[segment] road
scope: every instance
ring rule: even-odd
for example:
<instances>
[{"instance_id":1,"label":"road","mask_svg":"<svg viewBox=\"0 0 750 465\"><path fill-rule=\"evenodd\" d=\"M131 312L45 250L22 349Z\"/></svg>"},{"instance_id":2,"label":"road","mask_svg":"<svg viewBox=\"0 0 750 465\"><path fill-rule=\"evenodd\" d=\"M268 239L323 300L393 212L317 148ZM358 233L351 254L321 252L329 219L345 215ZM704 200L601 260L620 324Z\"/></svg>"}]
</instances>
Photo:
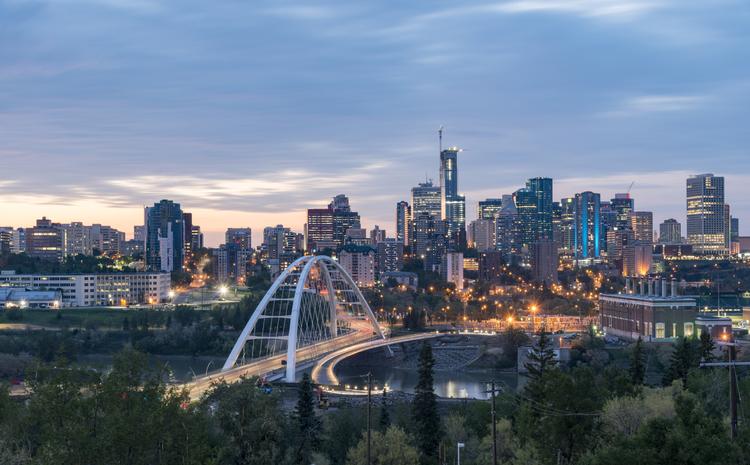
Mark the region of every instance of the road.
<instances>
[{"instance_id":1,"label":"road","mask_svg":"<svg viewBox=\"0 0 750 465\"><path fill-rule=\"evenodd\" d=\"M206 376L202 376L182 385L189 391L191 400L197 400L209 389L214 382L225 381L229 383L237 382L243 377L270 375L279 372L283 374L285 367L282 363L286 358L286 353L252 362L226 371L213 373ZM344 347L356 345L373 337L372 325L368 321L360 320L351 320L352 332L329 341L322 342L299 349L297 353L298 367L304 361L318 358L325 354L339 350Z\"/></svg>"},{"instance_id":2,"label":"road","mask_svg":"<svg viewBox=\"0 0 750 465\"><path fill-rule=\"evenodd\" d=\"M381 347L407 342L417 341L436 337L442 334L434 331L429 333L419 333L382 340L367 341L347 347L331 353L319 360L315 365L312 371L311 378L314 383L323 385L334 386L338 386L339 381L335 374L335 368L338 363L345 359L362 352Z\"/></svg>"}]
</instances>

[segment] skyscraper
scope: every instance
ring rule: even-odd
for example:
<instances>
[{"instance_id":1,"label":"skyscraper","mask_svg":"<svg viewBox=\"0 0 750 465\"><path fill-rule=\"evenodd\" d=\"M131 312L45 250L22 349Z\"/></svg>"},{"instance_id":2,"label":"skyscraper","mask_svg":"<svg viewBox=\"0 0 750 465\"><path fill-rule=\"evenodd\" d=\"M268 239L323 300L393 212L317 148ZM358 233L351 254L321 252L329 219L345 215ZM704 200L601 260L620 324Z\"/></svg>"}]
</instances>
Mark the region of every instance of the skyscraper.
<instances>
[{"instance_id":1,"label":"skyscraper","mask_svg":"<svg viewBox=\"0 0 750 465\"><path fill-rule=\"evenodd\" d=\"M252 250L252 230L248 227L243 228L228 228L225 233L225 244L234 244L241 250Z\"/></svg>"},{"instance_id":2,"label":"skyscraper","mask_svg":"<svg viewBox=\"0 0 750 465\"><path fill-rule=\"evenodd\" d=\"M411 208L408 202L404 201L399 201L396 206L396 239L406 246L410 245L410 227L409 227L411 220Z\"/></svg>"},{"instance_id":3,"label":"skyscraper","mask_svg":"<svg viewBox=\"0 0 750 465\"><path fill-rule=\"evenodd\" d=\"M665 244L677 244L681 242L681 224L675 219L670 218L661 223L660 226L659 242Z\"/></svg>"},{"instance_id":4,"label":"skyscraper","mask_svg":"<svg viewBox=\"0 0 750 465\"><path fill-rule=\"evenodd\" d=\"M653 213L646 211L635 211L631 213L631 228L634 234L634 240L643 245L648 245L653 244Z\"/></svg>"},{"instance_id":5,"label":"skyscraper","mask_svg":"<svg viewBox=\"0 0 750 465\"><path fill-rule=\"evenodd\" d=\"M328 248L334 248L335 244L333 237L333 211L328 208L320 208L316 209L307 209L307 222L305 226L306 251L311 252Z\"/></svg>"},{"instance_id":6,"label":"skyscraper","mask_svg":"<svg viewBox=\"0 0 750 465\"><path fill-rule=\"evenodd\" d=\"M440 156L440 181L441 203L441 218L446 222L447 232L451 246L455 247L459 246L461 236L465 233L465 197L458 195L458 169L457 156L460 151L457 147L452 147L441 151Z\"/></svg>"},{"instance_id":7,"label":"skyscraper","mask_svg":"<svg viewBox=\"0 0 750 465\"><path fill-rule=\"evenodd\" d=\"M600 230L601 226L600 219L600 194L587 191L575 195L574 245L575 255L576 259L594 259L600 257L600 244L601 234Z\"/></svg>"},{"instance_id":8,"label":"skyscraper","mask_svg":"<svg viewBox=\"0 0 750 465\"><path fill-rule=\"evenodd\" d=\"M728 252L726 245L726 227L724 207L725 203L724 188L724 178L708 173L690 176L686 182L687 238L688 243L693 245L693 250L698 253L724 253Z\"/></svg>"},{"instance_id":9,"label":"skyscraper","mask_svg":"<svg viewBox=\"0 0 750 465\"><path fill-rule=\"evenodd\" d=\"M547 239L543 239L533 243L531 249L531 265L533 277L536 282L542 282L548 284L557 282L558 278L558 253L556 244L551 240Z\"/></svg>"},{"instance_id":10,"label":"skyscraper","mask_svg":"<svg viewBox=\"0 0 750 465\"><path fill-rule=\"evenodd\" d=\"M419 214L426 213L436 218L441 219L441 192L440 187L433 185L432 181L427 181L424 183L419 183L418 186L412 188L412 197L411 206L412 218L416 218Z\"/></svg>"},{"instance_id":11,"label":"skyscraper","mask_svg":"<svg viewBox=\"0 0 750 465\"><path fill-rule=\"evenodd\" d=\"M165 199L145 209L145 217L146 241L145 254L147 267L152 270L169 272L182 270L184 254L184 240L183 213L179 204Z\"/></svg>"},{"instance_id":12,"label":"skyscraper","mask_svg":"<svg viewBox=\"0 0 750 465\"><path fill-rule=\"evenodd\" d=\"M614 198L610 200L610 209L616 213L616 221L614 225L617 229L624 229L630 227L630 217L631 213L634 209L634 199L632 199L629 193L617 193Z\"/></svg>"},{"instance_id":13,"label":"skyscraper","mask_svg":"<svg viewBox=\"0 0 750 465\"><path fill-rule=\"evenodd\" d=\"M538 221L539 219L537 198L535 192L528 188L524 188L517 190L514 194L514 201L517 213L518 229L518 239L520 247L530 250L530 244L536 241L538 234Z\"/></svg>"},{"instance_id":14,"label":"skyscraper","mask_svg":"<svg viewBox=\"0 0 750 465\"><path fill-rule=\"evenodd\" d=\"M537 218L535 224L535 240L544 239L552 239L553 235L552 225L553 207L553 179L538 177L527 179L526 188L535 194L536 202Z\"/></svg>"},{"instance_id":15,"label":"skyscraper","mask_svg":"<svg viewBox=\"0 0 750 465\"><path fill-rule=\"evenodd\" d=\"M502 199L498 198L490 198L478 202L478 219L484 219L493 220L499 213L502 208Z\"/></svg>"}]
</instances>

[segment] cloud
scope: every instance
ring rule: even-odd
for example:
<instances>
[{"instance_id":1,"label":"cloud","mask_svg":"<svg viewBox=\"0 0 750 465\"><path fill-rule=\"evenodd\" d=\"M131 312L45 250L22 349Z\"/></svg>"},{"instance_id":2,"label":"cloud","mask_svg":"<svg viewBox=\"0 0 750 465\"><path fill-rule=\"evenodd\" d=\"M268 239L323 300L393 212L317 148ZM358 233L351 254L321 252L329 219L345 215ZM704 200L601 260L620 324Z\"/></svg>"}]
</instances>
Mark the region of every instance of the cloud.
<instances>
[{"instance_id":1,"label":"cloud","mask_svg":"<svg viewBox=\"0 0 750 465\"><path fill-rule=\"evenodd\" d=\"M305 5L290 5L288 6L271 8L263 11L267 15L275 16L288 19L299 20L323 20L332 19L340 16L340 10L319 6Z\"/></svg>"},{"instance_id":2,"label":"cloud","mask_svg":"<svg viewBox=\"0 0 750 465\"><path fill-rule=\"evenodd\" d=\"M624 100L614 110L601 114L606 117L613 117L630 116L642 114L656 113L682 112L695 110L711 99L708 95L662 95L654 94L629 97Z\"/></svg>"}]
</instances>

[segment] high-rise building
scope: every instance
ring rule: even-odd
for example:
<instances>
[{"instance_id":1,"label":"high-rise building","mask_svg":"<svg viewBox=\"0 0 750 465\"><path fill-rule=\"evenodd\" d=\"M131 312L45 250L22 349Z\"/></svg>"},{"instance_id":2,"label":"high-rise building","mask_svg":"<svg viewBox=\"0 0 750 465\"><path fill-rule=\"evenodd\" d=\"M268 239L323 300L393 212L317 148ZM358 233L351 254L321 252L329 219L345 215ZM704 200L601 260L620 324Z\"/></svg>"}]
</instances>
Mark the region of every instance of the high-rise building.
<instances>
[{"instance_id":1,"label":"high-rise building","mask_svg":"<svg viewBox=\"0 0 750 465\"><path fill-rule=\"evenodd\" d=\"M557 282L558 278L558 251L555 242L549 239L542 239L533 243L531 249L531 266L533 278L537 282L549 284Z\"/></svg>"},{"instance_id":2,"label":"high-rise building","mask_svg":"<svg viewBox=\"0 0 750 465\"><path fill-rule=\"evenodd\" d=\"M427 181L424 183L419 183L418 186L412 188L412 196L411 207L412 219L424 213L439 219L441 218L441 192L440 187L433 185L432 181Z\"/></svg>"},{"instance_id":3,"label":"high-rise building","mask_svg":"<svg viewBox=\"0 0 750 465\"><path fill-rule=\"evenodd\" d=\"M299 252L302 248L302 244L298 243L298 239L299 235L282 225L264 228L262 249L265 251L265 258L274 275L285 269L299 256Z\"/></svg>"},{"instance_id":4,"label":"high-rise building","mask_svg":"<svg viewBox=\"0 0 750 465\"><path fill-rule=\"evenodd\" d=\"M196 251L204 247L203 236L200 226L194 224L191 229L191 250Z\"/></svg>"},{"instance_id":5,"label":"high-rise building","mask_svg":"<svg viewBox=\"0 0 750 465\"><path fill-rule=\"evenodd\" d=\"M308 220L305 226L306 246L307 251L319 251L327 248L336 249L345 244L347 230L354 228L360 228L360 217L358 213L351 210L348 197L343 194L338 194L329 204L327 209L308 209Z\"/></svg>"},{"instance_id":6,"label":"high-rise building","mask_svg":"<svg viewBox=\"0 0 750 465\"><path fill-rule=\"evenodd\" d=\"M710 254L723 254L728 252L726 245L726 228L724 207L725 203L724 188L724 178L709 173L690 176L686 181L687 239L688 243L693 245L693 250L697 253Z\"/></svg>"},{"instance_id":7,"label":"high-rise building","mask_svg":"<svg viewBox=\"0 0 750 465\"><path fill-rule=\"evenodd\" d=\"M183 212L183 224L184 232L183 236L184 244L184 263L187 267L192 260L193 254L193 245L192 236L193 220L192 213Z\"/></svg>"},{"instance_id":8,"label":"high-rise building","mask_svg":"<svg viewBox=\"0 0 750 465\"><path fill-rule=\"evenodd\" d=\"M338 255L338 260L341 265L348 273L357 285L367 287L375 285L375 250L369 246L360 246L352 244L346 244L341 250Z\"/></svg>"},{"instance_id":9,"label":"high-rise building","mask_svg":"<svg viewBox=\"0 0 750 465\"><path fill-rule=\"evenodd\" d=\"M575 195L574 244L575 259L592 259L599 258L601 250L600 245L601 236L600 207L600 194L587 191Z\"/></svg>"},{"instance_id":10,"label":"high-rise building","mask_svg":"<svg viewBox=\"0 0 750 465\"><path fill-rule=\"evenodd\" d=\"M450 246L455 247L459 247L463 234L465 237L465 197L458 195L458 165L457 156L460 151L457 147L452 147L447 149L442 150L440 154L440 180L441 202L441 217L446 223L448 237Z\"/></svg>"},{"instance_id":11,"label":"high-rise building","mask_svg":"<svg viewBox=\"0 0 750 465\"><path fill-rule=\"evenodd\" d=\"M237 242L228 242L213 250L216 279L220 282L233 282L239 284L243 284L246 279L247 271L254 252L250 249L243 249Z\"/></svg>"},{"instance_id":12,"label":"high-rise building","mask_svg":"<svg viewBox=\"0 0 750 465\"><path fill-rule=\"evenodd\" d=\"M560 217L556 241L558 242L558 250L560 254L567 256L575 256L575 216L576 206L575 197L561 199L560 206Z\"/></svg>"},{"instance_id":13,"label":"high-rise building","mask_svg":"<svg viewBox=\"0 0 750 465\"><path fill-rule=\"evenodd\" d=\"M410 238L411 208L408 202L404 201L399 201L396 206L396 239L402 242L406 246L410 245Z\"/></svg>"},{"instance_id":14,"label":"high-rise building","mask_svg":"<svg viewBox=\"0 0 750 465\"><path fill-rule=\"evenodd\" d=\"M377 255L376 268L379 276L386 272L400 272L403 265L403 251L404 247L403 243L394 238L388 238L376 243Z\"/></svg>"},{"instance_id":15,"label":"high-rise building","mask_svg":"<svg viewBox=\"0 0 750 465\"><path fill-rule=\"evenodd\" d=\"M516 254L520 252L519 228L518 215L514 199L512 195L503 195L502 206L496 221L496 230L495 235L496 249L504 255L512 254Z\"/></svg>"},{"instance_id":16,"label":"high-rise building","mask_svg":"<svg viewBox=\"0 0 750 465\"><path fill-rule=\"evenodd\" d=\"M733 217L731 217L730 222L730 234L731 242L738 242L739 234L739 218Z\"/></svg>"},{"instance_id":17,"label":"high-rise building","mask_svg":"<svg viewBox=\"0 0 750 465\"><path fill-rule=\"evenodd\" d=\"M13 238L13 227L0 227L0 254L7 254L11 253Z\"/></svg>"},{"instance_id":18,"label":"high-rise building","mask_svg":"<svg viewBox=\"0 0 750 465\"><path fill-rule=\"evenodd\" d=\"M135 226L134 227L134 240L140 241L145 243L147 235L146 233L146 229L145 225L137 225Z\"/></svg>"},{"instance_id":19,"label":"high-rise building","mask_svg":"<svg viewBox=\"0 0 750 465\"><path fill-rule=\"evenodd\" d=\"M307 214L307 222L305 225L306 251L311 252L317 250L322 250L326 248L335 248L336 245L333 239L333 211L328 208L322 209L308 209Z\"/></svg>"},{"instance_id":20,"label":"high-rise building","mask_svg":"<svg viewBox=\"0 0 750 465\"><path fill-rule=\"evenodd\" d=\"M480 251L489 251L496 250L496 219L484 219L480 218L471 222L469 226L470 245Z\"/></svg>"},{"instance_id":21,"label":"high-rise building","mask_svg":"<svg viewBox=\"0 0 750 465\"><path fill-rule=\"evenodd\" d=\"M631 213L631 228L633 231L635 241L644 245L653 244L653 213L645 211L635 211Z\"/></svg>"},{"instance_id":22,"label":"high-rise building","mask_svg":"<svg viewBox=\"0 0 750 465\"><path fill-rule=\"evenodd\" d=\"M371 239L367 237L367 233L366 229L362 228L348 228L345 233L344 244L366 245L370 246L374 245Z\"/></svg>"},{"instance_id":23,"label":"high-rise building","mask_svg":"<svg viewBox=\"0 0 750 465\"><path fill-rule=\"evenodd\" d=\"M26 228L16 228L13 232L12 236L11 253L22 253L26 251Z\"/></svg>"},{"instance_id":24,"label":"high-rise building","mask_svg":"<svg viewBox=\"0 0 750 465\"><path fill-rule=\"evenodd\" d=\"M730 207L727 203L724 206L724 232L725 238L724 243L726 251L731 254L731 216Z\"/></svg>"},{"instance_id":25,"label":"high-rise building","mask_svg":"<svg viewBox=\"0 0 750 465\"><path fill-rule=\"evenodd\" d=\"M170 272L182 270L184 255L184 240L183 213L178 203L164 199L150 207L146 207L145 212L146 242L145 252L146 264L150 270Z\"/></svg>"},{"instance_id":26,"label":"high-rise building","mask_svg":"<svg viewBox=\"0 0 750 465\"><path fill-rule=\"evenodd\" d=\"M372 244L377 244L384 241L386 238L386 232L383 228L382 230L378 225L374 225L376 226L370 231L370 239Z\"/></svg>"},{"instance_id":27,"label":"high-rise building","mask_svg":"<svg viewBox=\"0 0 750 465\"><path fill-rule=\"evenodd\" d=\"M26 252L29 256L50 261L62 261L64 256L65 242L65 231L59 223L54 223L45 217L36 221L36 226L31 228L27 228L25 232Z\"/></svg>"},{"instance_id":28,"label":"high-rise building","mask_svg":"<svg viewBox=\"0 0 750 465\"><path fill-rule=\"evenodd\" d=\"M464 266L463 253L459 252L446 252L443 256L440 265L440 270L442 278L447 282L452 283L455 285L456 290L463 290L464 270Z\"/></svg>"},{"instance_id":29,"label":"high-rise building","mask_svg":"<svg viewBox=\"0 0 750 465\"><path fill-rule=\"evenodd\" d=\"M531 191L536 199L536 210L537 218L534 227L535 240L544 239L552 239L553 235L552 225L553 207L553 179L538 177L528 179L526 183L526 188Z\"/></svg>"},{"instance_id":30,"label":"high-rise building","mask_svg":"<svg viewBox=\"0 0 750 465\"><path fill-rule=\"evenodd\" d=\"M489 198L478 202L478 218L481 219L493 220L498 216L502 208L502 198Z\"/></svg>"},{"instance_id":31,"label":"high-rise building","mask_svg":"<svg viewBox=\"0 0 750 465\"><path fill-rule=\"evenodd\" d=\"M623 276L647 276L651 271L653 255L652 245L635 243L635 244L627 246L623 248Z\"/></svg>"},{"instance_id":32,"label":"high-rise building","mask_svg":"<svg viewBox=\"0 0 750 465\"><path fill-rule=\"evenodd\" d=\"M617 229L625 229L630 227L631 214L634 209L634 200L629 193L617 193L614 198L610 200L610 209L616 213L616 221L614 225Z\"/></svg>"},{"instance_id":33,"label":"high-rise building","mask_svg":"<svg viewBox=\"0 0 750 465\"><path fill-rule=\"evenodd\" d=\"M617 212L613 209L610 201L601 201L600 209L601 229L601 244L600 244L602 251L606 251L608 249L607 238L610 230L617 230Z\"/></svg>"},{"instance_id":34,"label":"high-rise building","mask_svg":"<svg viewBox=\"0 0 750 465\"><path fill-rule=\"evenodd\" d=\"M531 243L537 240L538 222L538 205L535 192L527 188L518 189L514 194L514 202L517 213L518 229L518 239L520 243L520 247L528 251Z\"/></svg>"},{"instance_id":35,"label":"high-rise building","mask_svg":"<svg viewBox=\"0 0 750 465\"><path fill-rule=\"evenodd\" d=\"M68 224L63 224L60 226L65 232L65 239L64 254L65 256L82 254L80 255L91 255L92 253L91 233L90 228L86 227L82 222L72 222Z\"/></svg>"},{"instance_id":36,"label":"high-rise building","mask_svg":"<svg viewBox=\"0 0 750 465\"><path fill-rule=\"evenodd\" d=\"M234 244L241 250L252 250L252 230L248 226L243 228L228 228L225 233L225 244Z\"/></svg>"},{"instance_id":37,"label":"high-rise building","mask_svg":"<svg viewBox=\"0 0 750 465\"><path fill-rule=\"evenodd\" d=\"M358 213L351 210L348 197L342 193L333 198L333 201L329 204L329 208L332 212L333 232L333 242L337 248L345 244L346 237L348 229L357 229L361 227L360 222L360 217Z\"/></svg>"},{"instance_id":38,"label":"high-rise building","mask_svg":"<svg viewBox=\"0 0 750 465\"><path fill-rule=\"evenodd\" d=\"M681 229L681 225L676 219L670 218L661 223L660 226L659 242L665 244L678 244L682 242Z\"/></svg>"}]
</instances>

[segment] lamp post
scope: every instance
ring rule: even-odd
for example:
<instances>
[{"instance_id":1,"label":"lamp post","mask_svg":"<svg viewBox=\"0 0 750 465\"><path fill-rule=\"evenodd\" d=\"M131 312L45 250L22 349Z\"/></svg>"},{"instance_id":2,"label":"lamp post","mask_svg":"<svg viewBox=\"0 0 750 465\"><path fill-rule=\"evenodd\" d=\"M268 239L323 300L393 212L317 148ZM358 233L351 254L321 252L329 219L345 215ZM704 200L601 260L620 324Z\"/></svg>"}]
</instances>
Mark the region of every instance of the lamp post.
<instances>
[{"instance_id":1,"label":"lamp post","mask_svg":"<svg viewBox=\"0 0 750 465\"><path fill-rule=\"evenodd\" d=\"M458 443L457 444L457 465L460 465L460 458L461 454L460 453L461 449L464 448L465 444L460 442Z\"/></svg>"}]
</instances>

